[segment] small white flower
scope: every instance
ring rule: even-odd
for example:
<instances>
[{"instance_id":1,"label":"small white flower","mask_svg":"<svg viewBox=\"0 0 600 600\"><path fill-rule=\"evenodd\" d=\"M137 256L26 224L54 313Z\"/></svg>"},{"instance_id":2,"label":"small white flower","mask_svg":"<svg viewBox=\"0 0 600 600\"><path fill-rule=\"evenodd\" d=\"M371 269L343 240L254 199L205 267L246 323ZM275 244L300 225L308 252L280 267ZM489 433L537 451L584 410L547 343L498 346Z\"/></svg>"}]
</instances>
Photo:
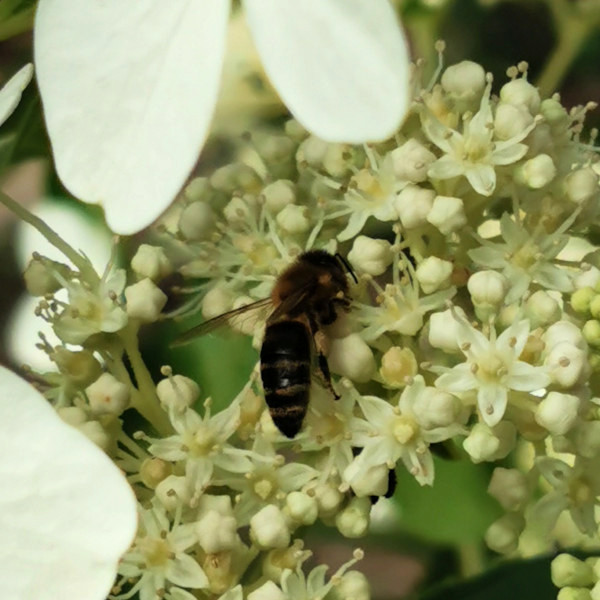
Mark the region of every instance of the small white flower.
<instances>
[{"instance_id":1,"label":"small white flower","mask_svg":"<svg viewBox=\"0 0 600 600\"><path fill-rule=\"evenodd\" d=\"M511 286L505 302L509 304L521 298L528 289L532 281L547 289L562 292L569 292L573 290L572 273L556 265L554 261L569 240L565 232L572 223L575 216L572 216L552 233L548 233L542 224L538 224L533 231L528 230L522 222L514 220L508 213L504 213L500 220L502 241L496 242L480 239L482 246L469 251L470 258L477 264L490 269L500 270L510 282Z\"/></svg>"},{"instance_id":2,"label":"small white flower","mask_svg":"<svg viewBox=\"0 0 600 600\"><path fill-rule=\"evenodd\" d=\"M354 240L352 248L347 257L352 266L360 273L366 273L375 276L383 274L392 262L393 256L390 242L380 239L375 239L360 235Z\"/></svg>"},{"instance_id":3,"label":"small white flower","mask_svg":"<svg viewBox=\"0 0 600 600\"><path fill-rule=\"evenodd\" d=\"M138 580L131 589L122 597L129 598L137 591L141 598L155 598L159 591L165 589L166 582L184 588L201 589L209 587L209 580L198 562L190 555L185 552L198 542L194 523L183 524L178 522L171 522L164 508L155 502L151 508L140 510L140 529L131 550L124 556L119 567L119 572L123 577L123 581ZM122 596L113 596L118 599Z\"/></svg>"},{"instance_id":4,"label":"small white flower","mask_svg":"<svg viewBox=\"0 0 600 600\"><path fill-rule=\"evenodd\" d=\"M0 367L0 469L3 474L3 484L0 496L0 558L3 566L0 572L0 596L4 598L50 600L69 597L84 600L97 600L109 594L117 569L117 562L134 537L136 526L136 502L130 487L120 472L105 454L69 425L63 423L43 397L28 384L10 371Z\"/></svg>"},{"instance_id":5,"label":"small white flower","mask_svg":"<svg viewBox=\"0 0 600 600\"><path fill-rule=\"evenodd\" d=\"M455 313L457 339L466 361L452 368L438 378L435 383L437 387L456 393L476 391L480 414L485 423L491 427L499 423L505 413L510 390L525 391L532 391L543 388L549 383L550 379L544 370L519 360L529 334L529 322L525 320L516 322L508 328L497 338L494 327L490 327L489 338L474 328L461 316Z\"/></svg>"},{"instance_id":6,"label":"small white flower","mask_svg":"<svg viewBox=\"0 0 600 600\"><path fill-rule=\"evenodd\" d=\"M207 134L216 101L225 50L225 41L230 1L177 3L148 0L141 4L97 0L85 6L66 0L42 0L37 9L34 31L35 62L47 126L60 178L76 197L104 206L108 223L115 232L126 234L137 232L155 220L172 201L194 165ZM258 0L243 0L243 9L265 70L287 106L301 123L323 139L355 143L386 138L395 130L410 105L408 48L388 0L311 0L266 4ZM78 48L77 53L67 52L66 48ZM329 42L324 53L322 40Z\"/></svg>"},{"instance_id":7,"label":"small white flower","mask_svg":"<svg viewBox=\"0 0 600 600\"><path fill-rule=\"evenodd\" d=\"M444 180L464 175L474 190L483 196L489 196L494 192L496 185L496 176L495 167L512 164L522 158L527 151L527 146L521 142L534 127L534 122L509 140L494 140L493 118L490 104L491 82L489 82L481 99L479 110L469 119L465 119L461 131L454 130L444 125L430 112L422 112L423 128L428 138L445 154L431 165L428 171L429 178Z\"/></svg>"},{"instance_id":8,"label":"small white flower","mask_svg":"<svg viewBox=\"0 0 600 600\"><path fill-rule=\"evenodd\" d=\"M257 545L263 549L278 548L284 548L288 546L290 542L290 531L286 523L284 515L278 507L272 504L269 504L258 511L250 520L250 531L252 538Z\"/></svg>"}]
</instances>

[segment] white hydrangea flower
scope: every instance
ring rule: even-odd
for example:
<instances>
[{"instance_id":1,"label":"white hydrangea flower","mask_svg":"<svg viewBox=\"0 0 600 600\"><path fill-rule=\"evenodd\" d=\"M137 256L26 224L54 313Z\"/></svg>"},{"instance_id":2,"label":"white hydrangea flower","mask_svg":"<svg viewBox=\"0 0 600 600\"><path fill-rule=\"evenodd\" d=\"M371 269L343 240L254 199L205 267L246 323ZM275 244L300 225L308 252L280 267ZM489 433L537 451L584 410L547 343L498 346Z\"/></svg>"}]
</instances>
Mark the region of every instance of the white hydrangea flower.
<instances>
[{"instance_id":1,"label":"white hydrangea flower","mask_svg":"<svg viewBox=\"0 0 600 600\"><path fill-rule=\"evenodd\" d=\"M496 176L495 167L512 164L521 159L527 151L527 145L519 143L528 135L535 125L534 123L520 131L517 135L507 140L494 139L494 122L490 102L491 84L490 80L481 99L479 110L470 118L463 121L462 131L452 129L441 123L432 113L425 110L422 114L423 129L427 137L445 154L429 167L428 174L430 178L443 180L464 175L474 190L484 196L489 196L494 192L496 185Z\"/></svg>"},{"instance_id":2,"label":"white hydrangea flower","mask_svg":"<svg viewBox=\"0 0 600 600\"><path fill-rule=\"evenodd\" d=\"M81 344L93 334L102 332L113 333L122 329L127 323L128 319L127 314L123 307L118 301L125 287L126 279L126 272L122 269L112 270L108 267L96 288L92 289L80 281L64 281L64 287L68 290L69 303L58 316L53 324L54 331L59 338L65 342L75 344Z\"/></svg>"},{"instance_id":3,"label":"white hydrangea flower","mask_svg":"<svg viewBox=\"0 0 600 600\"><path fill-rule=\"evenodd\" d=\"M532 281L548 289L563 292L570 292L573 288L573 274L555 264L556 257L569 241L565 232L572 223L576 214L569 218L554 233L548 233L540 223L533 232L528 230L522 222L514 220L508 213L504 213L500 220L502 242L480 239L482 246L469 251L470 258L477 264L490 269L500 270L512 285L506 297L506 304L514 302L524 295Z\"/></svg>"},{"instance_id":4,"label":"white hydrangea flower","mask_svg":"<svg viewBox=\"0 0 600 600\"><path fill-rule=\"evenodd\" d=\"M185 552L198 542L195 523L171 522L164 508L156 501L150 509L140 509L140 529L131 550L124 556L119 567L119 573L124 577L119 583L120 588L132 579L138 579L131 589L121 595L112 596L115 600L129 598L137 591L141 598L156 598L159 592L165 589L166 582L185 588L200 589L209 587L209 581L204 571L195 558Z\"/></svg>"},{"instance_id":5,"label":"white hydrangea flower","mask_svg":"<svg viewBox=\"0 0 600 600\"><path fill-rule=\"evenodd\" d=\"M41 600L53 600L57 598L77 598L83 600L101 600L109 593L116 574L118 561L133 539L136 527L136 504L134 494L121 473L102 451L59 418L44 398L32 387L16 375L0 366L0 469L3 474L3 490L0 496L0 539L0 558L3 566L0 572L0 597L16 600L24 600L33 596Z\"/></svg>"},{"instance_id":6,"label":"white hydrangea flower","mask_svg":"<svg viewBox=\"0 0 600 600\"><path fill-rule=\"evenodd\" d=\"M347 482L352 486L352 479L361 477L367 469L385 464L389 470L398 462L401 458L407 469L421 485L432 485L434 474L433 458L429 450L429 444L443 441L463 431L462 425L451 418L442 426L432 421L430 416L423 406L417 406L431 389L426 387L423 376L415 376L413 383L405 388L400 397L396 406L374 396L359 396L357 400L366 420L355 418L351 424L353 445L363 448L345 474L353 477Z\"/></svg>"},{"instance_id":7,"label":"white hydrangea flower","mask_svg":"<svg viewBox=\"0 0 600 600\"><path fill-rule=\"evenodd\" d=\"M159 0L146 0L142 5L110 0L84 5L66 0L41 0L37 10L34 31L35 61L47 125L60 178L74 195L86 201L103 204L109 226L118 233L131 234L150 224L167 208L191 171L208 131L219 88L230 2L165 3ZM388 0L307 0L301 3L264 3L258 0L244 0L243 8L266 72L290 110L302 124L325 140L355 142L383 139L393 133L410 104L408 48ZM328 39L327 53L323 54L321 40ZM356 77L356 64L363 66ZM76 46L78 53L65 51Z\"/></svg>"},{"instance_id":8,"label":"white hydrangea flower","mask_svg":"<svg viewBox=\"0 0 600 600\"><path fill-rule=\"evenodd\" d=\"M454 316L457 323L456 333L460 349L467 360L449 370L436 379L435 386L454 393L476 392L478 405L481 417L488 426L492 427L500 422L505 413L510 390L523 391L532 391L544 388L551 380L543 368L533 366L519 359L529 335L529 322L525 320L514 323L497 337L494 327L490 326L489 338L477 330L455 311Z\"/></svg>"}]
</instances>

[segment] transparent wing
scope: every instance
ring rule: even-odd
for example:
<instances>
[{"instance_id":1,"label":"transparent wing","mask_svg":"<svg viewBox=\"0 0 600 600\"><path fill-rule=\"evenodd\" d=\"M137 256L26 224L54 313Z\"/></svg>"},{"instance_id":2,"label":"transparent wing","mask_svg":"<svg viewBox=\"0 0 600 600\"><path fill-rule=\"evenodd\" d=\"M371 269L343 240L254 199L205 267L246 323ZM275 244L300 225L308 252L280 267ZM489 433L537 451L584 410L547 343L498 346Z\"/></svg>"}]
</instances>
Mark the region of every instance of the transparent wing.
<instances>
[{"instance_id":1,"label":"transparent wing","mask_svg":"<svg viewBox=\"0 0 600 600\"><path fill-rule=\"evenodd\" d=\"M272 299L269 297L224 313L197 325L179 335L170 345L174 347L180 346L188 343L192 341L196 338L211 332L220 327L229 323L231 319L235 318L248 313L262 310L265 311L272 306Z\"/></svg>"}]
</instances>

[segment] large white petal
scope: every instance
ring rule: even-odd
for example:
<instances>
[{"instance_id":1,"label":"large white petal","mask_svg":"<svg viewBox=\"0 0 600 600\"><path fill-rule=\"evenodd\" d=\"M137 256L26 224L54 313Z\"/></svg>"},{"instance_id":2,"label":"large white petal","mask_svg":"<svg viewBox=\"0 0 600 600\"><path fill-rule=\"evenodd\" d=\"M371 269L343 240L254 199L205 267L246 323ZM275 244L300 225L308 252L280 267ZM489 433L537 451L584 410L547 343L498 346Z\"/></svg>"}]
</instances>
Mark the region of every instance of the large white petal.
<instances>
[{"instance_id":1,"label":"large white petal","mask_svg":"<svg viewBox=\"0 0 600 600\"><path fill-rule=\"evenodd\" d=\"M207 133L216 100L223 56L229 0L202 2L196 0L125 2L121 0L89 0L82 2L67 0L40 0L35 23L35 64L47 124L59 176L70 192L84 201L104 205L108 225L117 233L128 234L136 232L150 224L168 207L192 169Z\"/></svg>"},{"instance_id":2,"label":"large white petal","mask_svg":"<svg viewBox=\"0 0 600 600\"><path fill-rule=\"evenodd\" d=\"M81 600L103 600L112 586L117 568L117 561L130 544L135 533L137 521L135 499L131 489L118 469L102 451L80 433L63 422L40 394L15 374L0 367L0 473L2 477L2 491L0 495L0 597L14 600L70 598Z\"/></svg>"},{"instance_id":3,"label":"large white petal","mask_svg":"<svg viewBox=\"0 0 600 600\"><path fill-rule=\"evenodd\" d=\"M407 44L388 0L305 0L297 1L243 0L247 19L266 72L290 111L307 129L327 141L356 143L383 139L391 135L399 125L410 105L409 64Z\"/></svg>"}]
</instances>

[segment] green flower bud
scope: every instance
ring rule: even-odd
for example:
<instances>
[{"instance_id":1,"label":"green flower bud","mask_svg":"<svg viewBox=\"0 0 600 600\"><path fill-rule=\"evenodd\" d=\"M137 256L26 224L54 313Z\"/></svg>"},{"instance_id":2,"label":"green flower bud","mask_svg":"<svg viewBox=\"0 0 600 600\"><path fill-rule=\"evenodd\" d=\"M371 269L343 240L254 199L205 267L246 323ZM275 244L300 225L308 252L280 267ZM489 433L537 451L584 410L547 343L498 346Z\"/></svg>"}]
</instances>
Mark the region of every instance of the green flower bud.
<instances>
[{"instance_id":1,"label":"green flower bud","mask_svg":"<svg viewBox=\"0 0 600 600\"><path fill-rule=\"evenodd\" d=\"M570 304L574 311L581 314L586 314L590 309L590 305L593 298L595 297L596 293L592 287L584 287L583 288L576 290L571 296Z\"/></svg>"},{"instance_id":2,"label":"green flower bud","mask_svg":"<svg viewBox=\"0 0 600 600\"><path fill-rule=\"evenodd\" d=\"M586 586L591 586L594 582L594 575L591 566L569 554L565 553L559 555L551 562L551 577L555 586L562 588L566 586L575 586L579 587Z\"/></svg>"}]
</instances>

